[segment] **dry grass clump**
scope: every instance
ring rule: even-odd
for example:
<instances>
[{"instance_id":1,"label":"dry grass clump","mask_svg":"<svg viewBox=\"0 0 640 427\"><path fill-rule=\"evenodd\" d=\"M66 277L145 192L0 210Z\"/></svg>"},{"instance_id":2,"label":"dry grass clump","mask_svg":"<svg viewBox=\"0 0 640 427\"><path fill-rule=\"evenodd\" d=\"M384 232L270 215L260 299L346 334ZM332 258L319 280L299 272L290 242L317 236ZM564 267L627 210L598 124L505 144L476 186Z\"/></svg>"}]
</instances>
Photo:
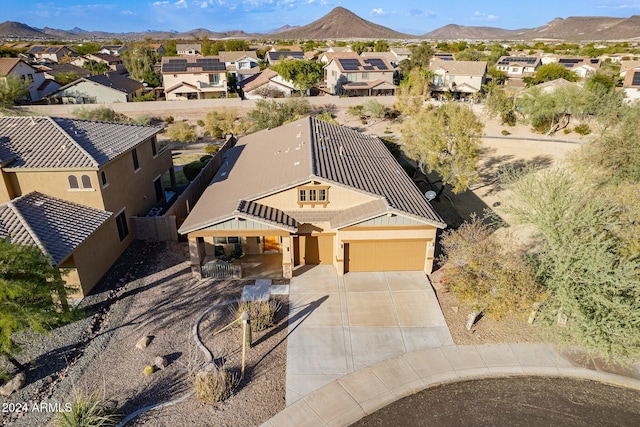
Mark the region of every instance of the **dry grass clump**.
<instances>
[{"instance_id":1,"label":"dry grass clump","mask_svg":"<svg viewBox=\"0 0 640 427\"><path fill-rule=\"evenodd\" d=\"M210 403L214 403L222 401L230 397L238 383L237 375L229 371L222 366L218 366L213 363L208 363L200 370L195 375L194 385L196 396L201 400Z\"/></svg>"},{"instance_id":2,"label":"dry grass clump","mask_svg":"<svg viewBox=\"0 0 640 427\"><path fill-rule=\"evenodd\" d=\"M236 308L232 309L234 317L238 319L244 311L248 312L250 316L251 331L255 332L263 330L273 326L275 320L275 316L282 304L275 300L270 300L268 301L242 301ZM239 319L238 323L241 324Z\"/></svg>"},{"instance_id":3,"label":"dry grass clump","mask_svg":"<svg viewBox=\"0 0 640 427\"><path fill-rule=\"evenodd\" d=\"M69 412L58 412L55 424L58 427L109 427L116 426L119 418L115 411L110 407L109 402L102 399L95 393L88 395L78 393L74 401L69 408L63 408Z\"/></svg>"}]
</instances>

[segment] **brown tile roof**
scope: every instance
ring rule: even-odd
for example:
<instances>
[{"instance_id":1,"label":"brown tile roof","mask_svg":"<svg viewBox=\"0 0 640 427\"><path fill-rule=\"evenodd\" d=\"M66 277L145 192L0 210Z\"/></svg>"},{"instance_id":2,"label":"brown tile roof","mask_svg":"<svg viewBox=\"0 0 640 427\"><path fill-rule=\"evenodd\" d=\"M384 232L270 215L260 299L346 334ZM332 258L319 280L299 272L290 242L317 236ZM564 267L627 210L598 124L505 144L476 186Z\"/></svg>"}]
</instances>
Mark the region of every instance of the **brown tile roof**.
<instances>
[{"instance_id":1,"label":"brown tile roof","mask_svg":"<svg viewBox=\"0 0 640 427\"><path fill-rule=\"evenodd\" d=\"M116 72L110 72L108 73L95 75L84 78L84 80L93 82L112 89L129 94L140 90L144 88L144 86L141 82L128 77L125 77ZM71 84L72 86L75 82Z\"/></svg>"},{"instance_id":2,"label":"brown tile roof","mask_svg":"<svg viewBox=\"0 0 640 427\"><path fill-rule=\"evenodd\" d=\"M444 228L444 223L412 181L378 138L366 135L345 127L307 117L277 128L261 131L244 137L225 154L222 166L179 230L183 234L224 221L238 214L243 201L249 202L315 180L321 180L372 196L383 201L364 205L350 212L335 212L332 224L344 224L356 219L362 220L388 212L403 214L433 225ZM273 220L274 211L260 217L266 221ZM294 212L286 212L294 221L302 222ZM279 220L278 225L287 230L291 224Z\"/></svg>"},{"instance_id":3,"label":"brown tile roof","mask_svg":"<svg viewBox=\"0 0 640 427\"><path fill-rule=\"evenodd\" d=\"M345 57L339 56L333 58L325 67L329 66L332 62L335 63L340 71L345 73L362 72L370 73L377 72L386 72L393 71L394 68L387 59L376 56L372 56L365 58L358 56L352 58L350 57Z\"/></svg>"},{"instance_id":4,"label":"brown tile roof","mask_svg":"<svg viewBox=\"0 0 640 427\"><path fill-rule=\"evenodd\" d=\"M11 71L21 60L17 58L0 58L0 76L5 77L11 72Z\"/></svg>"},{"instance_id":5,"label":"brown tile roof","mask_svg":"<svg viewBox=\"0 0 640 427\"><path fill-rule=\"evenodd\" d=\"M160 127L114 123L100 122L50 117L0 117L0 145L15 155L16 159L4 168L63 168L67 169L96 168L107 163L126 152L160 131Z\"/></svg>"},{"instance_id":6,"label":"brown tile roof","mask_svg":"<svg viewBox=\"0 0 640 427\"><path fill-rule=\"evenodd\" d=\"M58 265L66 258L94 232L110 218L112 213L48 196L36 192L32 192L0 206L0 238L9 238L12 243L38 246L46 255L51 256L54 265Z\"/></svg>"},{"instance_id":7,"label":"brown tile roof","mask_svg":"<svg viewBox=\"0 0 640 427\"><path fill-rule=\"evenodd\" d=\"M299 225L297 221L282 211L253 201L242 200L239 205L237 211L239 213L246 214L246 216L262 221L265 221L272 224L290 229L291 231L295 231L298 225Z\"/></svg>"},{"instance_id":8,"label":"brown tile roof","mask_svg":"<svg viewBox=\"0 0 640 427\"><path fill-rule=\"evenodd\" d=\"M248 92L257 88L269 82L273 78L279 75L276 71L267 68L258 74L256 74L254 78L247 79L240 84L244 92Z\"/></svg>"},{"instance_id":9,"label":"brown tile roof","mask_svg":"<svg viewBox=\"0 0 640 427\"><path fill-rule=\"evenodd\" d=\"M485 74L487 70L487 61L448 61L435 59L431 65L431 69L442 68L452 75L481 76Z\"/></svg>"},{"instance_id":10,"label":"brown tile roof","mask_svg":"<svg viewBox=\"0 0 640 427\"><path fill-rule=\"evenodd\" d=\"M221 51L217 53L221 62L235 62L244 57L250 58L258 62L258 59L255 51Z\"/></svg>"}]
</instances>

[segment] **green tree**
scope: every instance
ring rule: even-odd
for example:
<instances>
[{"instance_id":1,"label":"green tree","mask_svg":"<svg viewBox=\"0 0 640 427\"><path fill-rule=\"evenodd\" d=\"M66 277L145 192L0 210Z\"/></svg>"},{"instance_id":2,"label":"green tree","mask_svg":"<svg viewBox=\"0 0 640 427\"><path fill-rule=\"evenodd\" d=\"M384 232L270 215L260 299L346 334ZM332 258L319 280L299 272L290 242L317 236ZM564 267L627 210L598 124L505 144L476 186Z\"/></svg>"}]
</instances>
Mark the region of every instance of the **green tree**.
<instances>
[{"instance_id":1,"label":"green tree","mask_svg":"<svg viewBox=\"0 0 640 427\"><path fill-rule=\"evenodd\" d=\"M578 76L572 71L560 64L554 63L542 65L536 69L534 76L522 78L527 85L534 85L562 78L573 83L578 80Z\"/></svg>"},{"instance_id":2,"label":"green tree","mask_svg":"<svg viewBox=\"0 0 640 427\"><path fill-rule=\"evenodd\" d=\"M513 96L509 96L502 88L494 88L487 94L486 98L485 107L488 114L492 117L499 117L502 124L506 124L510 126L515 126L517 120L515 108L515 99Z\"/></svg>"},{"instance_id":3,"label":"green tree","mask_svg":"<svg viewBox=\"0 0 640 427\"><path fill-rule=\"evenodd\" d=\"M377 52L388 52L389 50L389 45L387 41L385 40L379 40L375 42L374 47L374 51Z\"/></svg>"},{"instance_id":4,"label":"green tree","mask_svg":"<svg viewBox=\"0 0 640 427\"><path fill-rule=\"evenodd\" d=\"M74 46L73 50L79 55L83 56L89 54L94 54L99 52L102 46L98 43L90 42L86 42L81 44Z\"/></svg>"},{"instance_id":5,"label":"green tree","mask_svg":"<svg viewBox=\"0 0 640 427\"><path fill-rule=\"evenodd\" d=\"M393 108L408 116L416 113L421 110L424 103L431 97L432 72L428 70L417 67L410 71L410 73L404 77L396 91L396 101Z\"/></svg>"},{"instance_id":6,"label":"green tree","mask_svg":"<svg viewBox=\"0 0 640 427\"><path fill-rule=\"evenodd\" d=\"M72 71L68 72L62 72L55 75L55 81L63 86L74 81L78 79L78 76L76 72Z\"/></svg>"},{"instance_id":7,"label":"green tree","mask_svg":"<svg viewBox=\"0 0 640 427\"><path fill-rule=\"evenodd\" d=\"M426 42L423 42L418 45L411 47L411 56L409 69L414 69L412 68L419 67L424 69L428 69L430 65L431 59L433 55L433 50L430 44Z\"/></svg>"},{"instance_id":8,"label":"green tree","mask_svg":"<svg viewBox=\"0 0 640 427\"><path fill-rule=\"evenodd\" d=\"M223 138L225 134L238 136L246 132L247 128L247 123L244 117L240 116L238 110L234 108L222 107L224 108L210 111L205 118L205 128L214 138L219 139Z\"/></svg>"},{"instance_id":9,"label":"green tree","mask_svg":"<svg viewBox=\"0 0 640 427\"><path fill-rule=\"evenodd\" d=\"M12 244L6 239L0 239L0 353L6 356L19 369L23 368L12 356L19 349L19 345L13 340L13 333L23 330L28 329L38 332L46 332L70 319L70 313L66 300L63 281L59 270L51 264L50 260L35 246ZM60 302L55 303L54 297Z\"/></svg>"},{"instance_id":10,"label":"green tree","mask_svg":"<svg viewBox=\"0 0 640 427\"><path fill-rule=\"evenodd\" d=\"M92 75L96 75L103 74L109 71L110 70L108 65L102 62L100 62L93 60L86 60L82 66L85 69L91 72Z\"/></svg>"},{"instance_id":11,"label":"green tree","mask_svg":"<svg viewBox=\"0 0 640 427\"><path fill-rule=\"evenodd\" d=\"M8 108L13 106L20 100L26 97L29 92L29 81L20 79L18 76L9 76L5 78L0 78L0 108Z\"/></svg>"},{"instance_id":12,"label":"green tree","mask_svg":"<svg viewBox=\"0 0 640 427\"><path fill-rule=\"evenodd\" d=\"M525 117L525 121L529 123L539 132L545 133L548 135L566 127L570 123L570 119L572 115L582 116L585 111L585 99L580 88L574 85L566 87L559 87L550 92L545 92L538 87L530 88L525 94L518 98L516 102L519 110Z\"/></svg>"},{"instance_id":13,"label":"green tree","mask_svg":"<svg viewBox=\"0 0 640 427\"><path fill-rule=\"evenodd\" d=\"M484 125L468 106L459 103L449 102L438 108L425 107L419 110L416 114L409 116L404 115L401 131L405 151L410 158L416 160L419 169L423 172L436 172L442 179L442 186L439 192L438 197L447 185L451 186L454 193L459 193L468 189L472 184L478 180L478 164L479 154Z\"/></svg>"},{"instance_id":14,"label":"green tree","mask_svg":"<svg viewBox=\"0 0 640 427\"><path fill-rule=\"evenodd\" d=\"M311 60L301 60L292 59L280 61L274 68L284 79L294 82L293 83L295 87L304 94L318 83L324 77L324 70L321 63Z\"/></svg>"},{"instance_id":15,"label":"green tree","mask_svg":"<svg viewBox=\"0 0 640 427\"><path fill-rule=\"evenodd\" d=\"M549 332L560 339L604 354L615 360L640 356L640 312L637 305L640 300L640 268L637 257L623 256L619 250L620 242L615 231L622 226L619 207L602 196L599 189L568 168L554 168L532 173L508 174L506 180L511 196L502 206L515 224L522 224L534 231L535 244L529 255L539 282L544 288L547 296L541 307L539 315L540 324Z\"/></svg>"},{"instance_id":16,"label":"green tree","mask_svg":"<svg viewBox=\"0 0 640 427\"><path fill-rule=\"evenodd\" d=\"M195 142L197 138L197 134L195 128L187 123L182 121L173 123L168 126L166 131L166 135L170 140L178 142L185 144Z\"/></svg>"},{"instance_id":17,"label":"green tree","mask_svg":"<svg viewBox=\"0 0 640 427\"><path fill-rule=\"evenodd\" d=\"M177 41L175 40L168 40L164 42L165 56L177 56Z\"/></svg>"},{"instance_id":18,"label":"green tree","mask_svg":"<svg viewBox=\"0 0 640 427\"><path fill-rule=\"evenodd\" d=\"M489 77L494 84L495 85L504 85L507 79L507 73L501 70L499 70L494 66L490 66L487 70L487 77Z\"/></svg>"},{"instance_id":19,"label":"green tree","mask_svg":"<svg viewBox=\"0 0 640 427\"><path fill-rule=\"evenodd\" d=\"M279 102L274 100L265 100L263 99L256 101L256 107L248 113L247 117L253 132L264 129L277 127L289 122L294 121L311 113L311 106L309 102L306 98L290 98L283 102Z\"/></svg>"},{"instance_id":20,"label":"green tree","mask_svg":"<svg viewBox=\"0 0 640 427\"><path fill-rule=\"evenodd\" d=\"M213 45L212 43L208 37L204 36L201 43L201 52L203 56L206 56L217 55L217 52L213 54Z\"/></svg>"},{"instance_id":21,"label":"green tree","mask_svg":"<svg viewBox=\"0 0 640 427\"><path fill-rule=\"evenodd\" d=\"M250 47L245 40L240 40L230 39L232 40L228 40L224 43L226 52L227 51L246 51L250 50Z\"/></svg>"},{"instance_id":22,"label":"green tree","mask_svg":"<svg viewBox=\"0 0 640 427\"><path fill-rule=\"evenodd\" d=\"M160 79L157 72L154 71L153 66L159 59L157 52L151 46L150 41L146 40L140 42L136 42L128 46L128 49L121 55L125 66L133 78L137 80L143 80L153 87L159 85Z\"/></svg>"}]
</instances>

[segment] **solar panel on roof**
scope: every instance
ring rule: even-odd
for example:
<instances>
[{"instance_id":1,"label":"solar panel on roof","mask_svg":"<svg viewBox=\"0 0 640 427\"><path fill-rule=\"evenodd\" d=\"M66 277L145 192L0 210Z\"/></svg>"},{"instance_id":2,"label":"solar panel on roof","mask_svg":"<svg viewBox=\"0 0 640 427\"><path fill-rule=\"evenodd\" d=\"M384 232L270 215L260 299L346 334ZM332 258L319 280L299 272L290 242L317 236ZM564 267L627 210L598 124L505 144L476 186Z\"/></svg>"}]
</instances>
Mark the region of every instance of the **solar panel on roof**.
<instances>
[{"instance_id":1,"label":"solar panel on roof","mask_svg":"<svg viewBox=\"0 0 640 427\"><path fill-rule=\"evenodd\" d=\"M591 64L597 64L599 61L599 59L592 59L590 60Z\"/></svg>"},{"instance_id":2,"label":"solar panel on roof","mask_svg":"<svg viewBox=\"0 0 640 427\"><path fill-rule=\"evenodd\" d=\"M357 59L353 59L339 58L338 60L344 70L348 71L352 71L359 70L360 66L360 61Z\"/></svg>"},{"instance_id":3,"label":"solar panel on roof","mask_svg":"<svg viewBox=\"0 0 640 427\"><path fill-rule=\"evenodd\" d=\"M47 52L55 52L59 49L56 47L51 47L47 49Z\"/></svg>"},{"instance_id":4,"label":"solar panel on roof","mask_svg":"<svg viewBox=\"0 0 640 427\"><path fill-rule=\"evenodd\" d=\"M558 61L559 63L576 64L582 62L582 59L567 58L563 58Z\"/></svg>"},{"instance_id":5,"label":"solar panel on roof","mask_svg":"<svg viewBox=\"0 0 640 427\"><path fill-rule=\"evenodd\" d=\"M369 70L374 70L374 67L370 65L365 65L367 66L363 66L363 69L368 71Z\"/></svg>"},{"instance_id":6,"label":"solar panel on roof","mask_svg":"<svg viewBox=\"0 0 640 427\"><path fill-rule=\"evenodd\" d=\"M634 74L632 80L632 85L635 86L640 86L640 72L634 72Z\"/></svg>"}]
</instances>

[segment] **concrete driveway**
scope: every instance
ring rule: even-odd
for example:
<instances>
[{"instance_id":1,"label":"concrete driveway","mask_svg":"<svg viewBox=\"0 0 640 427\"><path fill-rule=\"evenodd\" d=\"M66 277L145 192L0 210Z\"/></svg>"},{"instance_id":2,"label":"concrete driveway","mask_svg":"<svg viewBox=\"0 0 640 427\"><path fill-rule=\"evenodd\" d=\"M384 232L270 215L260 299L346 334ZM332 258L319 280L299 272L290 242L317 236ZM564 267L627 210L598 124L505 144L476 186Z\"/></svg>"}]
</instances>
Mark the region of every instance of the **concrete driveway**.
<instances>
[{"instance_id":1,"label":"concrete driveway","mask_svg":"<svg viewBox=\"0 0 640 427\"><path fill-rule=\"evenodd\" d=\"M332 266L313 266L292 279L290 286L290 311L286 381L286 404L289 405L317 389L351 372L387 359L412 351L454 344L433 290L425 274L421 272L392 272L350 273L339 277Z\"/></svg>"}]
</instances>

